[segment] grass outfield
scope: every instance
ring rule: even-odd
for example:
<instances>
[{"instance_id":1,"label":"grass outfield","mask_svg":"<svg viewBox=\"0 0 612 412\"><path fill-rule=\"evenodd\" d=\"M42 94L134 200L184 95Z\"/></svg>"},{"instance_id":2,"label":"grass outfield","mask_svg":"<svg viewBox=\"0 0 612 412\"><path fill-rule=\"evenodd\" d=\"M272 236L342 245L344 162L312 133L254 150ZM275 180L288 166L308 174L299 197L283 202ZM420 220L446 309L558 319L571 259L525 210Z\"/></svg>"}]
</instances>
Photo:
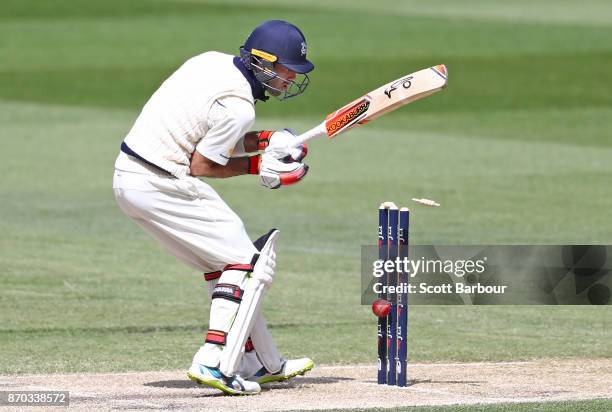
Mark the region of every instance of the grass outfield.
<instances>
[{"instance_id":1,"label":"grass outfield","mask_svg":"<svg viewBox=\"0 0 612 412\"><path fill-rule=\"evenodd\" d=\"M185 58L210 48L233 53L253 26L271 16L291 20L303 28L309 40L309 56L317 66L306 94L292 102L258 104L258 127L310 128L330 111L387 80L432 64L446 62L450 74L448 90L331 141L314 141L308 158L312 172L301 185L279 191L266 191L250 176L212 183L244 220L253 238L274 226L281 229L278 277L264 307L274 336L287 355L309 355L318 363L375 362L375 325L368 308L359 306L359 245L375 243L377 204L390 198L402 204L412 197L431 197L444 205L437 209L414 208L410 235L418 243L612 243L612 226L606 213L612 203L612 138L612 75L609 69L612 62L612 6L601 0L580 8L571 2L470 2L474 7L460 8L447 0L439 10L426 5L373 7L371 3L328 2L291 7L274 2L129 1L57 1L5 0L0 15L0 79L1 168L0 197L0 373L145 370L187 367L207 324L207 300L202 278L163 252L119 212L111 193L112 166L121 140L149 95ZM499 307L413 307L410 311L410 360L415 361L514 360L547 357L611 357L612 320L609 307ZM606 401L585 402L584 410L610 408Z\"/></svg>"},{"instance_id":2,"label":"grass outfield","mask_svg":"<svg viewBox=\"0 0 612 412\"><path fill-rule=\"evenodd\" d=\"M506 412L510 411L515 412L584 412L609 411L612 407L612 400L594 400L590 401L579 401L557 402L535 403L506 404L486 405L458 405L446 406L424 407L390 408L362 409L349 410L347 409L326 409L321 411L330 412L347 412L351 411L360 412L401 412L405 411L414 412L481 412Z\"/></svg>"}]
</instances>

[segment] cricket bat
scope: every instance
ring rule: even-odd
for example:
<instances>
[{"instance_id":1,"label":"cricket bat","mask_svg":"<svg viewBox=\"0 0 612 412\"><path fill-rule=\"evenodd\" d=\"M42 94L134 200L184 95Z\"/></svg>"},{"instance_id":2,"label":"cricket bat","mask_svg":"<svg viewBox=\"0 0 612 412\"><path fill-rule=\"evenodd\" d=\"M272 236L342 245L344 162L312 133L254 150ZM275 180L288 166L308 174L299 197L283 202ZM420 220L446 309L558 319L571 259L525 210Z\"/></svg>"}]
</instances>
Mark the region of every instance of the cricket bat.
<instances>
[{"instance_id":1,"label":"cricket bat","mask_svg":"<svg viewBox=\"0 0 612 412\"><path fill-rule=\"evenodd\" d=\"M447 83L448 72L445 65L440 64L402 77L384 85L351 102L345 106L326 116L325 121L297 137L296 146L320 135L326 135L331 138L358 125L364 124L386 113L430 95L446 87Z\"/></svg>"}]
</instances>

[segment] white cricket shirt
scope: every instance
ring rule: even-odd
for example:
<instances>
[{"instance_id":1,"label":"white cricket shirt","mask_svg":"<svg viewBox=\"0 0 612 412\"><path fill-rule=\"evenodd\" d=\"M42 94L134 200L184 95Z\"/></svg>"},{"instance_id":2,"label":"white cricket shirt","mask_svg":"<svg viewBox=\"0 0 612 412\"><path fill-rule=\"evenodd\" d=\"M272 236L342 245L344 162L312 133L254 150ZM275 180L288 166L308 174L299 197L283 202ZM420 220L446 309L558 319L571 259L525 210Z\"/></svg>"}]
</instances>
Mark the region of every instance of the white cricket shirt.
<instances>
[{"instance_id":1,"label":"white cricket shirt","mask_svg":"<svg viewBox=\"0 0 612 412\"><path fill-rule=\"evenodd\" d=\"M130 149L146 160L178 177L188 176L191 156L195 150L212 161L222 165L227 163L240 139L252 127L255 120L254 100L250 84L233 62L234 56L217 52L206 52L188 60L165 81L146 103L132 128L124 140ZM130 171L134 162L129 161L127 156L119 156L115 165L117 169Z\"/></svg>"}]
</instances>

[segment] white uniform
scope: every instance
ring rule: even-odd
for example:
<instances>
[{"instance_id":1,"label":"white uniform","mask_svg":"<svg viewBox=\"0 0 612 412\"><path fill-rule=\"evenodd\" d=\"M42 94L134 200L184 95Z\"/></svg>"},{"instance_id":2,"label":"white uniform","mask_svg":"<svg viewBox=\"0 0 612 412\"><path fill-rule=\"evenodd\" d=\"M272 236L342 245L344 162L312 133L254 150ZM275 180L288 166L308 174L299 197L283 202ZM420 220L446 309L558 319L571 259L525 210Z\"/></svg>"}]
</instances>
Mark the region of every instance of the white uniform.
<instances>
[{"instance_id":1,"label":"white uniform","mask_svg":"<svg viewBox=\"0 0 612 412\"><path fill-rule=\"evenodd\" d=\"M118 204L123 211L179 260L195 269L213 274L209 286L209 295L217 292L217 283L242 288L252 259L257 250L248 236L241 220L206 182L189 175L190 158L195 150L207 158L224 166L231 157L244 154L243 135L253 126L255 115L252 85L237 66L232 56L216 52L206 52L187 61L163 83L146 104L124 141L121 152L116 161L113 188ZM213 299L207 342L196 355L198 362L217 368L222 347L208 339L212 331L212 338L227 334L239 303L229 301ZM227 287L217 293L227 295ZM257 362L251 369L262 366Z\"/></svg>"},{"instance_id":2,"label":"white uniform","mask_svg":"<svg viewBox=\"0 0 612 412\"><path fill-rule=\"evenodd\" d=\"M211 51L190 59L166 80L148 101L124 141L132 151L171 175L123 152L117 157L113 187L119 204L123 211L151 234L182 262L198 270L209 272L219 270L231 263L249 263L256 250L248 236L240 219L208 184L189 175L190 159L194 150L213 161L224 166L242 143L241 138L252 126L255 118L254 101L249 83L233 63L233 56Z\"/></svg>"}]
</instances>

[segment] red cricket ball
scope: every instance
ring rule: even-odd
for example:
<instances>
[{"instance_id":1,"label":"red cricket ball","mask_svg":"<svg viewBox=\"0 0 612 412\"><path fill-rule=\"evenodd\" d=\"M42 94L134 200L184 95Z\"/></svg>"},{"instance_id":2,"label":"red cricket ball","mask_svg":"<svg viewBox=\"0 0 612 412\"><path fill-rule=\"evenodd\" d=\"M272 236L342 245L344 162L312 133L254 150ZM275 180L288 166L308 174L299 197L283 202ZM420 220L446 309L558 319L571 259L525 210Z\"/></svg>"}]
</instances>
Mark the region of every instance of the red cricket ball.
<instances>
[{"instance_id":1,"label":"red cricket ball","mask_svg":"<svg viewBox=\"0 0 612 412\"><path fill-rule=\"evenodd\" d=\"M374 314L378 317L384 317L388 315L391 309L391 304L389 301L382 299L378 299L373 302L372 306L372 310Z\"/></svg>"}]
</instances>

